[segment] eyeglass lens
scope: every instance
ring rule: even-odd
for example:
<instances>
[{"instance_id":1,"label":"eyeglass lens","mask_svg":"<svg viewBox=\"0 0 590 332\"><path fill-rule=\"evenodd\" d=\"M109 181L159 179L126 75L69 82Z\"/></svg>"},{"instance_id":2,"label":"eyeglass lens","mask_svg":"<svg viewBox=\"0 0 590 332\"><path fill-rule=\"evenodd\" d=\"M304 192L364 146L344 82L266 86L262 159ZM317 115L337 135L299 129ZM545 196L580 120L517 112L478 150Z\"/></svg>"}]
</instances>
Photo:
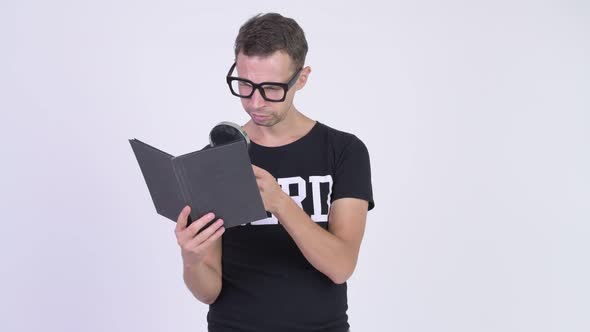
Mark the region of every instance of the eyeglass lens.
<instances>
[{"instance_id":1,"label":"eyeglass lens","mask_svg":"<svg viewBox=\"0 0 590 332\"><path fill-rule=\"evenodd\" d=\"M279 86L267 84L263 84L260 88L264 90L263 97L269 100L281 100L284 96L285 92L283 88ZM242 97L248 97L252 95L254 89L253 85L248 82L237 80L233 80L231 83L231 87L233 91Z\"/></svg>"}]
</instances>

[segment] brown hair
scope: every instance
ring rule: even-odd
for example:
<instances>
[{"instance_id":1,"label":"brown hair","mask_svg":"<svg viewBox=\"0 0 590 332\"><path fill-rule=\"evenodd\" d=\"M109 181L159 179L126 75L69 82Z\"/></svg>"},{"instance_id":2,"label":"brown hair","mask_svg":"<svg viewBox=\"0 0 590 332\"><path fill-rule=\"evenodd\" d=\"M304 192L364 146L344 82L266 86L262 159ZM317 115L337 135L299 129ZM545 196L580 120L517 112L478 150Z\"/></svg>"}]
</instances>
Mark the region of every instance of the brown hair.
<instances>
[{"instance_id":1,"label":"brown hair","mask_svg":"<svg viewBox=\"0 0 590 332\"><path fill-rule=\"evenodd\" d=\"M297 69L303 67L308 49L308 45L305 36L304 32L295 20L283 16L277 13L268 13L266 14L259 14L251 18L245 23L241 27L235 41L234 49L236 58L240 52L248 56L269 56L278 51L284 51L290 56Z\"/></svg>"}]
</instances>

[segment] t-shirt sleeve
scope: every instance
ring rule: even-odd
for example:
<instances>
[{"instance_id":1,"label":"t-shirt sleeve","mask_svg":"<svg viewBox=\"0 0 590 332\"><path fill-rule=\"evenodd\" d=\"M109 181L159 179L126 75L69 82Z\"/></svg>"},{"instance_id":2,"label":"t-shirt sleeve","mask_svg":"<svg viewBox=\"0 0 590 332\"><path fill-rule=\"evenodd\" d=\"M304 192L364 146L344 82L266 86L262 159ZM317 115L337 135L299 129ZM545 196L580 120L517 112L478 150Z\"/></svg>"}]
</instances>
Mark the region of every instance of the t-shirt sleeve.
<instances>
[{"instance_id":1,"label":"t-shirt sleeve","mask_svg":"<svg viewBox=\"0 0 590 332\"><path fill-rule=\"evenodd\" d=\"M369 202L368 211L374 208L371 179L370 160L368 151L364 143L355 136L352 136L337 159L335 167L333 189L331 201L341 198L356 198L365 200Z\"/></svg>"}]
</instances>

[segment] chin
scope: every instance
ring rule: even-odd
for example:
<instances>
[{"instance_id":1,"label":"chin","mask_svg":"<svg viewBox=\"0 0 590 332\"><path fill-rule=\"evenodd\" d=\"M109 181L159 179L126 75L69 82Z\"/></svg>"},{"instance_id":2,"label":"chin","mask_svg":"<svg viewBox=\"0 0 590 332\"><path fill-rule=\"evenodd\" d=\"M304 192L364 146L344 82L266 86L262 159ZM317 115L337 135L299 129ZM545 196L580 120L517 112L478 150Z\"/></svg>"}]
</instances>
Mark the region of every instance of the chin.
<instances>
[{"instance_id":1,"label":"chin","mask_svg":"<svg viewBox=\"0 0 590 332\"><path fill-rule=\"evenodd\" d=\"M274 126L277 122L273 121L265 121L259 122L253 119L252 120L257 126L270 127Z\"/></svg>"}]
</instances>

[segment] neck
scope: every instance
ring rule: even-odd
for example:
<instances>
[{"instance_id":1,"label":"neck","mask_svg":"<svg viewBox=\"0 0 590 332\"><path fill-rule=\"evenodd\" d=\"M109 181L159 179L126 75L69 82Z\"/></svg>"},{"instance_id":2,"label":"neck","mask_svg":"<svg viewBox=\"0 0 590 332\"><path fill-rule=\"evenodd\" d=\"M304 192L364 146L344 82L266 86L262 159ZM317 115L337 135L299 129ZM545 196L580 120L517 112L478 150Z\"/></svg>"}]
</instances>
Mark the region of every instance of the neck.
<instances>
[{"instance_id":1,"label":"neck","mask_svg":"<svg viewBox=\"0 0 590 332\"><path fill-rule=\"evenodd\" d=\"M307 134L315 124L315 121L305 116L294 108L289 112L288 116L278 123L270 127L260 126L256 124L251 120L243 126L251 140L260 145L271 147L282 146L294 142Z\"/></svg>"}]
</instances>

